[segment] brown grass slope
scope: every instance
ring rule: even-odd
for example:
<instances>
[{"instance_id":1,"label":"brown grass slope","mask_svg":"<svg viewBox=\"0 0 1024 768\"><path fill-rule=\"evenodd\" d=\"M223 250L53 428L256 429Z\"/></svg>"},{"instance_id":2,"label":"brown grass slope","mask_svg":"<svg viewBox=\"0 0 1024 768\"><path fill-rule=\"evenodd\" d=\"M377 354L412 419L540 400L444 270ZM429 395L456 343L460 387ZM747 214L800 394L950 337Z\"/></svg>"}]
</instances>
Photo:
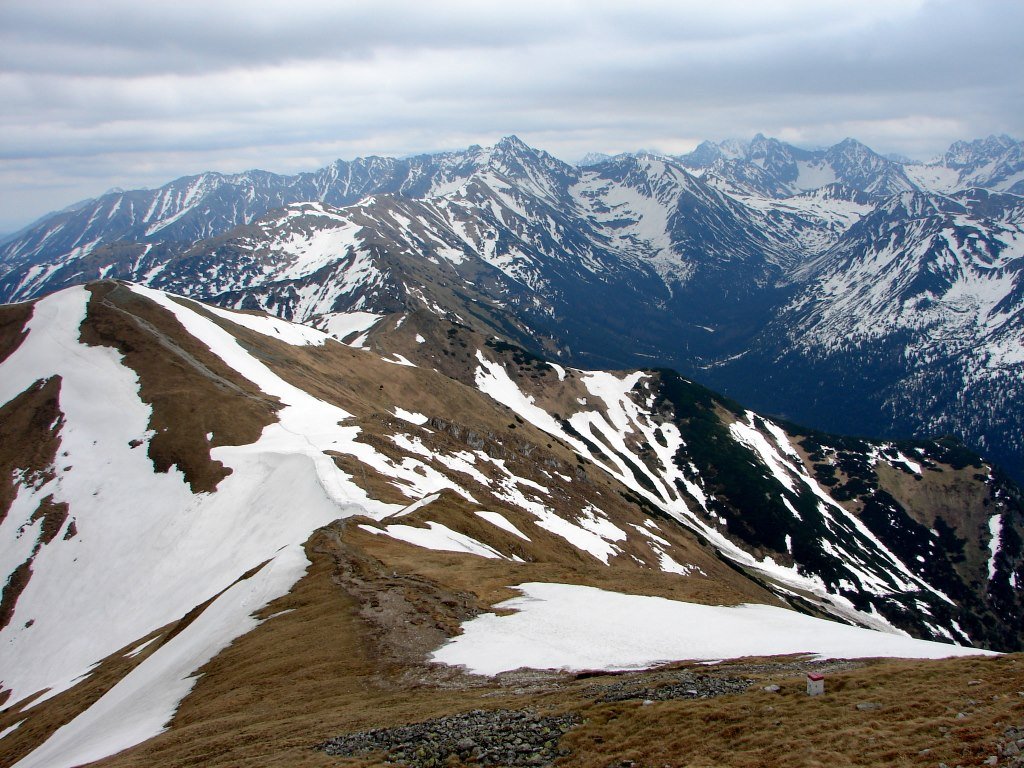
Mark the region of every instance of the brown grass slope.
<instances>
[{"instance_id":1,"label":"brown grass slope","mask_svg":"<svg viewBox=\"0 0 1024 768\"><path fill-rule=\"evenodd\" d=\"M167 732L129 751L94 764L106 766L367 766L384 764L386 755L372 754L352 760L335 759L313 749L314 744L343 733L415 722L472 709L531 707L541 712L577 712L585 722L562 740L570 752L559 764L587 768L632 763L637 766L895 766L978 765L998 751L1004 729L1024 720L1024 657L934 662L864 662L826 667L827 696L811 700L804 693L803 671L822 667L793 659L736 661L717 668L676 666L660 671L591 676L550 673L509 673L490 680L423 663L424 656L453 624L476 609L476 595L441 581L441 574L456 573L473 580L462 567L472 556L429 553L425 559L411 556L406 545L380 540L355 542L351 525L339 524L314 534L306 548L313 565L292 592L261 612L271 617L204 667L194 692L184 701ZM603 702L609 684L640 689L670 684L681 674L744 677L753 681L747 692L703 700ZM16 760L38 714L32 713L28 722L0 744L0 761ZM770 683L781 686L777 694L761 690Z\"/></svg>"},{"instance_id":2,"label":"brown grass slope","mask_svg":"<svg viewBox=\"0 0 1024 768\"><path fill-rule=\"evenodd\" d=\"M801 694L803 662L790 660L689 670L705 674L744 674L757 682L745 693L707 700L603 703L604 685L621 682L638 687L663 684L679 670L592 677L520 670L487 680L426 662L429 653L458 631L459 624L513 594L509 586L528 581L568 582L710 604L779 603L772 593L723 562L712 549L683 527L662 517L656 521L674 559L701 569L686 577L661 572L648 540L631 529L651 517L618 482L578 457L571 448L520 419L472 387L473 356L482 347L518 372L521 385L549 410L566 416L585 392L572 377L560 383L553 369L491 346L470 330L412 313L401 326L389 318L374 333L375 344L392 338L390 349L418 362L419 368L389 364L374 353L331 342L322 347L292 347L209 314L285 380L351 413L364 441L400 460L395 433L415 438L436 455L481 450L516 475L549 488L539 500L570 521L592 503L630 535L607 565L552 535L498 492L503 475L494 463L476 462L487 481L453 471L438 459L422 459L434 470L451 475L476 501L449 491L399 522L415 526L432 520L464 532L521 563L423 549L359 528L370 520L351 518L314 532L305 547L312 566L289 594L263 609L264 622L208 663L164 734L97 764L116 766L378 765L385 756L372 754L348 763L313 750L313 745L343 732L412 722L472 709L533 707L543 712L578 711L586 722L563 741L571 751L565 766L607 766L629 759L642 766L894 765L981 764L1006 726L1024 719L1024 666L1020 657L942 662L892 662L849 665L829 677L829 695L812 701ZM153 406L151 457L157 470L181 467L196 491L214 489L224 470L209 457L210 445L251 442L279 407L188 336L170 314L114 282L95 285L82 339L115 347L140 378L140 397ZM100 696L177 630L172 624L152 634L160 639L132 660L115 652L78 686L36 707L0 710L0 730L25 721L0 743L0 765L12 764ZM374 497L404 505L411 501L394 482L342 453L334 461ZM39 438L43 417L0 421L16 445ZM525 542L474 515L479 509L500 512L531 538ZM394 416L395 405L429 416L419 427ZM772 681L783 687L777 695L761 690ZM46 409L49 396L32 405L34 414ZM865 700L881 704L876 710L856 709Z\"/></svg>"},{"instance_id":3,"label":"brown grass slope","mask_svg":"<svg viewBox=\"0 0 1024 768\"><path fill-rule=\"evenodd\" d=\"M349 520L316 533L306 547L313 566L290 594L261 611L268 619L204 667L193 693L184 701L166 733L95 766L364 766L384 764L385 755L373 754L354 760L339 760L312 749L315 744L341 733L414 722L473 709L532 707L542 712L577 712L585 722L562 741L571 752L560 764L568 766L606 766L631 761L638 766L796 766L979 765L996 752L1005 727L1024 721L1024 657L936 662L864 662L842 665L827 675L827 696L810 700L803 692L803 670L819 666L785 659L730 663L719 668L686 667L619 675L578 676L554 673L508 673L491 680L424 663L425 656L461 620L502 594L473 586L490 570L511 568L465 555L417 552L408 545L358 533ZM754 681L747 692L704 700L602 702L609 684L646 689L667 684L681 673L746 677ZM0 761L8 765L27 751L48 709L52 718L61 704L49 701L0 745ZM127 671L125 660L113 656L96 672L97 681ZM1 728L25 715L2 713ZM780 684L780 693L765 693L763 686ZM530 579L543 574L528 566Z\"/></svg>"},{"instance_id":4,"label":"brown grass slope","mask_svg":"<svg viewBox=\"0 0 1024 768\"><path fill-rule=\"evenodd\" d=\"M930 602L931 622L949 626L956 619L974 641L1004 650L1024 648L1024 628L1019 619L1024 607L1024 498L1014 485L965 449L936 442L889 444L807 432L794 425L784 425L806 473L882 540L912 571L954 599L956 609L932 593L906 594L894 600L875 600L869 590L847 594L863 611L881 612L893 623L914 635L943 639L919 614L918 599ZM781 496L781 484L756 479L769 471L760 461L736 446L726 429L731 422L746 420L743 407L689 382L679 390L693 403L667 402L660 397L679 378L668 372L651 370L632 392L633 401L657 423L674 421L686 435L688 422L709 415L700 431L688 430L694 441L676 461L683 468L699 453L705 455L700 483L718 502L717 512L729 518L724 525L716 515L703 516L705 523L760 560L766 557L789 567L796 562L782 541L788 511L771 520L765 512L764 493ZM430 313L417 311L385 320L370 331L368 345L382 353L392 350L471 386L477 369L476 352L501 363L524 394L558 419L600 405L581 382L581 374L570 369L562 376L552 365L518 347L460 325L443 322ZM656 455L637 432L621 435L634 460L658 476L662 469ZM988 523L995 514L1001 514L1003 533L993 579L990 573L992 537ZM834 588L851 578L823 555L817 573ZM897 459L904 453L917 459L923 470L916 474ZM692 510L699 510L700 504L683 489L676 489ZM808 566L808 546L818 534L812 531L805 539L803 566ZM804 525L799 525L789 531L799 547ZM706 428L713 421L718 434ZM774 437L762 432L769 444Z\"/></svg>"}]
</instances>

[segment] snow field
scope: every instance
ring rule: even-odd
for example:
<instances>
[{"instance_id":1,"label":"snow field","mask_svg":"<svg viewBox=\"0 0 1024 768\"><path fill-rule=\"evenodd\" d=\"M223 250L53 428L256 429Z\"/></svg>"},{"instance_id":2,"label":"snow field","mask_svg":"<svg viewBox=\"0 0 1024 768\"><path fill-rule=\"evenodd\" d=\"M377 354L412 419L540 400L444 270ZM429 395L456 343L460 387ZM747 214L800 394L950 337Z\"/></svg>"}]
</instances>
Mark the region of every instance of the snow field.
<instances>
[{"instance_id":1,"label":"snow field","mask_svg":"<svg viewBox=\"0 0 1024 768\"><path fill-rule=\"evenodd\" d=\"M316 326L330 336L342 341L353 334L365 334L376 325L384 315L370 312L332 312L317 319ZM352 346L359 346L353 341Z\"/></svg>"},{"instance_id":2,"label":"snow field","mask_svg":"<svg viewBox=\"0 0 1024 768\"><path fill-rule=\"evenodd\" d=\"M43 546L33 562L34 573L18 602L13 620L0 635L5 659L18 659L18 665L4 664L0 673L13 703L46 688L43 700L72 686L99 660L178 618L227 589L181 637L146 658L130 676L28 758L23 765L75 765L127 747L159 732L191 687L190 673L255 624L247 618L269 600L287 592L304 571L305 562L283 554L301 546L315 528L354 513L381 518L399 508L370 500L323 451L351 452L397 481L408 494L423 496L432 485L451 486L444 476L424 477L417 462L396 464L355 440L359 428L342 425L348 414L287 384L247 352L218 324L156 291L135 287L136 291L171 311L186 329L234 369L282 402L278 423L269 425L255 444L217 447L210 453L233 471L212 494L193 494L179 471L156 473L144 447L131 448L132 441L147 441L150 407L139 400L137 378L112 348L82 345L77 339L90 295L83 289L69 289L37 302L26 339L4 363L0 380L0 402L7 402L37 380L60 375L63 423L55 478L37 488L19 486L17 500L0 528L0 540L26 544L6 551L5 568L28 555L40 531L27 520L42 497L53 493L55 502L67 502L78 534ZM258 576L232 588L239 575L272 559ZM101 741L81 737L86 731L107 734ZM256 329L277 336L275 322Z\"/></svg>"},{"instance_id":3,"label":"snow field","mask_svg":"<svg viewBox=\"0 0 1024 768\"><path fill-rule=\"evenodd\" d=\"M252 616L253 612L287 593L305 572L309 564L299 543L286 547L249 579L237 582L220 595L185 629L156 651L80 715L53 733L47 741L16 764L13 768L71 768L114 754L163 732L176 711L178 704L198 682L193 673L217 655L236 638L254 629L260 622Z\"/></svg>"},{"instance_id":4,"label":"snow field","mask_svg":"<svg viewBox=\"0 0 1024 768\"><path fill-rule=\"evenodd\" d=\"M763 605L709 606L670 600L664 598L617 593L586 586L550 583L527 583L514 587L524 594L494 607L517 612L509 615L484 614L464 623L462 633L431 654L431 660L465 668L475 674L492 675L522 667L541 669L590 670L638 669L676 660L717 660L750 656L808 653L823 658L862 658L866 657L935 658L968 655L994 655L990 652L913 639L810 617L790 610Z\"/></svg>"},{"instance_id":5,"label":"snow field","mask_svg":"<svg viewBox=\"0 0 1024 768\"><path fill-rule=\"evenodd\" d=\"M469 536L432 521L426 521L427 529L401 524L386 525L383 529L363 524L358 526L363 530L376 535L382 534L429 550L467 553L490 559L508 559L496 550Z\"/></svg>"}]
</instances>

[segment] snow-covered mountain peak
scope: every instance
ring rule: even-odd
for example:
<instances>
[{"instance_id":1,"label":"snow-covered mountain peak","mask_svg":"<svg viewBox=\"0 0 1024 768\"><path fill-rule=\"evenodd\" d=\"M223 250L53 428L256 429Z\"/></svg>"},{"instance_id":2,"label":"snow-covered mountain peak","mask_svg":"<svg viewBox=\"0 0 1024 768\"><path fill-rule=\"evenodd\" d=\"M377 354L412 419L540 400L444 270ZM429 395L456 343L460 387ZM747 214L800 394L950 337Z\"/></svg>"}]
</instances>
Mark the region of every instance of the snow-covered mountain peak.
<instances>
[{"instance_id":1,"label":"snow-covered mountain peak","mask_svg":"<svg viewBox=\"0 0 1024 768\"><path fill-rule=\"evenodd\" d=\"M703 141L691 152L678 156L677 160L687 167L697 169L710 167L718 161L723 160L732 161L749 159L753 141L744 141L737 139L728 139L718 142L707 140ZM757 140L761 143L768 141L763 135L758 134Z\"/></svg>"},{"instance_id":2,"label":"snow-covered mountain peak","mask_svg":"<svg viewBox=\"0 0 1024 768\"><path fill-rule=\"evenodd\" d=\"M511 136L492 146L396 159L371 157L335 163L320 171L285 178L259 171L231 176L204 174L170 183L159 189L130 191L87 202L21 232L0 246L0 299L21 300L89 279L121 277L231 306L265 310L301 320L346 310L389 312L416 306L467 322L480 311L491 331L506 325L497 315L513 316L506 332L516 340L613 366L652 360L680 367L714 365L739 355L782 306L782 292L797 290L818 273L827 252L845 259L844 241L874 255L888 242L899 264L919 264L918 233L945 255L944 241L955 243L956 261L989 276L975 287L1003 297L986 305L1000 309L970 332L978 348L992 342L994 329L1012 327L1020 297L1008 277L1017 250L1021 206L1013 200L1015 142L1000 136L960 150L962 157L999 155L979 165L955 167L894 164L852 139L825 150L804 150L760 134L750 142L704 143L688 156L669 158L643 153L625 154L585 168L569 166ZM923 306L923 294L900 290L884 294L907 307ZM619 316L623 322L609 327L603 315ZM874 211L878 214L862 228L856 225ZM929 282L905 277L915 287ZM900 434L925 428L915 423ZM984 272L986 263L1003 273Z\"/></svg>"},{"instance_id":3,"label":"snow-covered mountain peak","mask_svg":"<svg viewBox=\"0 0 1024 768\"><path fill-rule=\"evenodd\" d=\"M878 155L874 151L861 142L851 137L847 137L831 147L827 150L834 154L840 154L864 157Z\"/></svg>"},{"instance_id":4,"label":"snow-covered mountain peak","mask_svg":"<svg viewBox=\"0 0 1024 768\"><path fill-rule=\"evenodd\" d=\"M588 152L576 162L577 167L584 168L600 164L611 159L611 155L601 152Z\"/></svg>"},{"instance_id":5,"label":"snow-covered mountain peak","mask_svg":"<svg viewBox=\"0 0 1024 768\"><path fill-rule=\"evenodd\" d=\"M709 167L717 161L727 156L721 146L709 140L705 140L698 145L694 150L678 157L679 162L688 168L701 169ZM741 150L736 153L734 157L741 156L745 153Z\"/></svg>"},{"instance_id":6,"label":"snow-covered mountain peak","mask_svg":"<svg viewBox=\"0 0 1024 768\"><path fill-rule=\"evenodd\" d=\"M1005 134L1000 135L991 135L983 139L954 142L943 156L943 162L947 167L961 169L987 162L997 159L1005 153L1019 148L1021 143Z\"/></svg>"},{"instance_id":7,"label":"snow-covered mountain peak","mask_svg":"<svg viewBox=\"0 0 1024 768\"><path fill-rule=\"evenodd\" d=\"M510 134L501 138L494 146L495 150L509 154L533 154L539 152L527 144L514 134Z\"/></svg>"},{"instance_id":8,"label":"snow-covered mountain peak","mask_svg":"<svg viewBox=\"0 0 1024 768\"><path fill-rule=\"evenodd\" d=\"M902 172L900 164L882 157L856 139L848 138L826 150L805 150L759 133L749 143L733 142L714 144L707 142L679 160L687 167L707 170L715 176L724 190L732 190L741 195L760 195L771 198L780 199L838 182L857 189L878 199L915 186Z\"/></svg>"},{"instance_id":9,"label":"snow-covered mountain peak","mask_svg":"<svg viewBox=\"0 0 1024 768\"><path fill-rule=\"evenodd\" d=\"M982 139L954 142L943 156L932 163L907 165L907 171L920 187L927 190L948 192L978 187L994 191L1024 194L1024 144L1006 135L992 136Z\"/></svg>"},{"instance_id":10,"label":"snow-covered mountain peak","mask_svg":"<svg viewBox=\"0 0 1024 768\"><path fill-rule=\"evenodd\" d=\"M746 142L738 139L727 139L718 143L718 148L724 158L729 159L738 159L746 156L750 149L750 142Z\"/></svg>"}]
</instances>

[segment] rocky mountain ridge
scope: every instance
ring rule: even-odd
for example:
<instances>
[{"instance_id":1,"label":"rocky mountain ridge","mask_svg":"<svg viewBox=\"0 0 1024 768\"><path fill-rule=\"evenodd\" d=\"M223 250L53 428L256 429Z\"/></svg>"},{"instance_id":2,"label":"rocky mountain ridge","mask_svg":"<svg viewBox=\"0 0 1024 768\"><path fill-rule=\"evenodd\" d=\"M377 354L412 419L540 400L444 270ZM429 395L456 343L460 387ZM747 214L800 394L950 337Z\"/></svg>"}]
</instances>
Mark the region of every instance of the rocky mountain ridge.
<instances>
[{"instance_id":1,"label":"rocky mountain ridge","mask_svg":"<svg viewBox=\"0 0 1024 768\"><path fill-rule=\"evenodd\" d=\"M945 443L871 443L780 425L664 369L611 373L568 368L424 309L387 315L335 314L326 333L264 315L207 306L143 286L107 281L0 308L0 527L5 585L0 607L5 748L20 767L80 765L157 736L185 710L205 683L195 675L264 633L290 626L289 658L358 638L368 651L334 650L348 664L368 652L373 672L338 672L338 686L355 674L363 697L375 686L453 685L458 664L488 676L522 667L614 668L721 653L739 638L776 644L737 647L733 655L816 651L830 655L947 656L972 649L906 637L1019 649L1024 577L1024 506L1018 488L964 449ZM677 644L670 649L637 647L633 621L602 629L609 653L596 662L574 638L600 616L649 615L652 607L681 623L648 628ZM546 604L562 622L542 647L563 654L554 663L517 656L535 646L486 612L516 593L528 595L509 617L529 624ZM227 666L277 663L272 644ZM755 622L758 632L724 631L736 622ZM287 682L264 670L266 685Z\"/></svg>"},{"instance_id":2,"label":"rocky mountain ridge","mask_svg":"<svg viewBox=\"0 0 1024 768\"><path fill-rule=\"evenodd\" d=\"M954 434L1024 478L1020 378L1021 236L1020 197L1011 191L1020 144L1004 137L954 146L938 165L911 166L881 157L853 139L813 152L760 136L750 143L704 144L688 156L622 155L575 168L510 136L495 146L400 160L369 158L297 177L254 176L183 180L155 192L115 194L52 218L5 245L0 270L0 298L14 301L87 280L109 277L133 280L227 306L271 311L283 318L323 324L333 312L425 308L565 361L591 367L671 366L774 414L846 433L900 436Z\"/></svg>"}]
</instances>

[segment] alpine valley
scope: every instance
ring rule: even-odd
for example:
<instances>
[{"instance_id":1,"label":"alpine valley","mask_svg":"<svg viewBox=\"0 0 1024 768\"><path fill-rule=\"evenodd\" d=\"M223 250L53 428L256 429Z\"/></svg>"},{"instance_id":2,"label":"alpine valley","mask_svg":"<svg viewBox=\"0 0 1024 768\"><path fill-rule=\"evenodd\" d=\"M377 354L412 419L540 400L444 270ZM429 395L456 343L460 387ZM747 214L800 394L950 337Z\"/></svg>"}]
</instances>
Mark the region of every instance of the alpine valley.
<instances>
[{"instance_id":1,"label":"alpine valley","mask_svg":"<svg viewBox=\"0 0 1024 768\"><path fill-rule=\"evenodd\" d=\"M930 166L892 162L853 140L812 152L759 136L749 143L704 143L688 156L622 155L570 166L519 141L404 159L366 158L295 176L202 174L152 190L111 193L47 217L5 241L0 258L0 675L0 764L21 767L107 766L564 765L949 765L1015 760L1024 672L1024 497L1016 483L1023 463L1024 162L1021 143L1002 137L956 145ZM808 699L803 689L805 672L826 673L827 696Z\"/></svg>"}]
</instances>

